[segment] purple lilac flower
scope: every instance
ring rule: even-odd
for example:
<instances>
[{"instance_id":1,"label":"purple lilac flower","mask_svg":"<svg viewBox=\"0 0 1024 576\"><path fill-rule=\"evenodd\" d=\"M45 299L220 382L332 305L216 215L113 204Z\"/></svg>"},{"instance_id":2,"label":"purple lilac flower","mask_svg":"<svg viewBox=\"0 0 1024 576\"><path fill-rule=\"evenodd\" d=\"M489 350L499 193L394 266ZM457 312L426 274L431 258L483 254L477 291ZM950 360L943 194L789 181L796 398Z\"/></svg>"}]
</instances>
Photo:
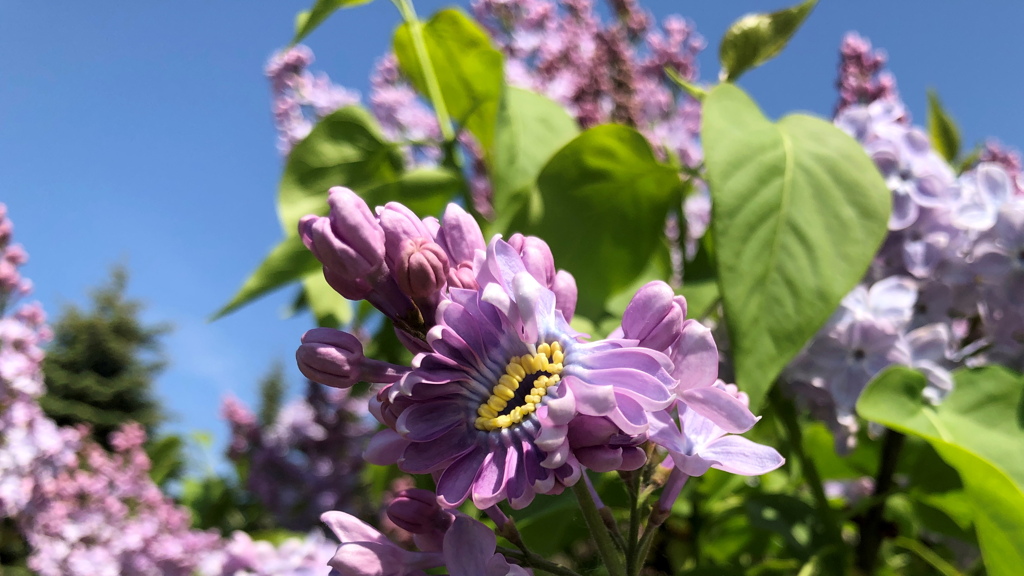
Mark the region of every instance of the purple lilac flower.
<instances>
[{"instance_id":1,"label":"purple lilac flower","mask_svg":"<svg viewBox=\"0 0 1024 576\"><path fill-rule=\"evenodd\" d=\"M271 83L273 102L272 106L275 124L278 130L278 147L282 155L287 155L293 146L306 137L313 126L319 119L344 106L359 103L359 94L333 84L325 74L313 74L307 70L314 60L312 50L298 44L275 54L266 65L265 72Z\"/></svg>"},{"instance_id":2,"label":"purple lilac flower","mask_svg":"<svg viewBox=\"0 0 1024 576\"><path fill-rule=\"evenodd\" d=\"M272 515L277 525L296 531L310 530L324 510L336 508L364 514L366 502L359 497L362 486L360 476L364 463L361 454L372 432L371 422L358 416L366 413L367 397L353 394L350 389L325 388L310 381L305 397L285 405L273 423L260 427L251 413L234 398L225 398L223 410L231 426L232 437L228 455L235 462L249 462L248 488L256 498Z\"/></svg>"},{"instance_id":3,"label":"purple lilac flower","mask_svg":"<svg viewBox=\"0 0 1024 576\"><path fill-rule=\"evenodd\" d=\"M331 570L327 563L334 555L337 549L337 544L316 531L303 538L295 537L288 538L276 546L268 541L253 540L249 534L236 530L220 549L206 556L196 571L196 576L328 576Z\"/></svg>"},{"instance_id":4,"label":"purple lilac flower","mask_svg":"<svg viewBox=\"0 0 1024 576\"><path fill-rule=\"evenodd\" d=\"M568 442L568 425L577 414L607 418L629 435L645 432L648 412L668 406L674 383L666 370L672 365L662 353L633 346L629 340L610 340L585 344L556 308L555 294L538 282L514 247L496 238L488 247L486 259L478 277L479 291L453 289L438 310L437 323L427 336L433 351L417 356L413 371L382 392L376 414L388 428L375 439L368 457L376 463L397 462L402 470L413 473L438 473L438 495L444 505L455 506L470 496L478 508L486 508L506 499L516 508L528 505L538 493L556 493L579 480L581 470Z\"/></svg>"},{"instance_id":5,"label":"purple lilac flower","mask_svg":"<svg viewBox=\"0 0 1024 576\"><path fill-rule=\"evenodd\" d=\"M839 74L836 85L839 90L840 98L836 105L835 115L839 115L845 108L856 105L865 105L877 101L898 99L894 77L887 71L883 70L887 59L884 51L872 49L870 41L853 32L848 32L844 38L840 50Z\"/></svg>"}]
</instances>

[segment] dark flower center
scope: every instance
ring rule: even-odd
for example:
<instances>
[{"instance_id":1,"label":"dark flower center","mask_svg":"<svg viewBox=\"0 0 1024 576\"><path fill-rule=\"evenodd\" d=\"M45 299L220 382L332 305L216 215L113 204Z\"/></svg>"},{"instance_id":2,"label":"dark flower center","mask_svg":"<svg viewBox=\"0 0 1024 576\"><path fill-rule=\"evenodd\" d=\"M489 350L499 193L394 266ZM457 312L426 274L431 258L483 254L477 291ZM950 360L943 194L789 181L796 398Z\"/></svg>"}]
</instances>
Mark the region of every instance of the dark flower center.
<instances>
[{"instance_id":1,"label":"dark flower center","mask_svg":"<svg viewBox=\"0 0 1024 576\"><path fill-rule=\"evenodd\" d=\"M547 388L558 383L563 367L564 354L560 342L543 343L537 347L538 352L534 355L528 354L510 359L503 374L493 388L490 397L478 407L475 425L478 430L486 431L507 428L520 422L534 412L546 394Z\"/></svg>"}]
</instances>

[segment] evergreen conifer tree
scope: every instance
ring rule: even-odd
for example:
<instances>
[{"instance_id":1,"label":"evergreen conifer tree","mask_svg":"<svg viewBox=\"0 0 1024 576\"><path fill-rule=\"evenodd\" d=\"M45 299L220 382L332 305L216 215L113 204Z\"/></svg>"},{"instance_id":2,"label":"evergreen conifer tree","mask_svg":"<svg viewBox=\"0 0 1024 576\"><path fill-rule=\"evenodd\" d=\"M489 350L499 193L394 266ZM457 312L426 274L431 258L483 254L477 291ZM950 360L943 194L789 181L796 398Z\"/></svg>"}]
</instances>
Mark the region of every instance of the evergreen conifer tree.
<instances>
[{"instance_id":1,"label":"evergreen conifer tree","mask_svg":"<svg viewBox=\"0 0 1024 576\"><path fill-rule=\"evenodd\" d=\"M120 266L113 269L110 282L92 292L92 310L83 310L73 305L67 307L53 326L54 339L47 352L43 367L47 391L40 403L48 415L61 425L87 424L92 427L94 437L105 445L109 434L125 421L136 421L143 425L152 439L155 428L164 416L152 392L153 380L165 364L161 358L160 336L169 330L167 325L144 325L138 317L142 307L139 301L127 298L125 293L128 277L126 270Z\"/></svg>"}]
</instances>

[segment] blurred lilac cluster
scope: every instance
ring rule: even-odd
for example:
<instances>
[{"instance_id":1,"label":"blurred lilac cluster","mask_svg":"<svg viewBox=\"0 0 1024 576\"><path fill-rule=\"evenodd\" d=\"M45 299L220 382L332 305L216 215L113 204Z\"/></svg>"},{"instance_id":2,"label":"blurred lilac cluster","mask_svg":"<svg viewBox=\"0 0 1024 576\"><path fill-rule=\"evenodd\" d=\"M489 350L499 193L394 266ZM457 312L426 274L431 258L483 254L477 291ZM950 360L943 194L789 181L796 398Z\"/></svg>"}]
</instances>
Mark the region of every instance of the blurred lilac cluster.
<instances>
[{"instance_id":1,"label":"blurred lilac cluster","mask_svg":"<svg viewBox=\"0 0 1024 576\"><path fill-rule=\"evenodd\" d=\"M112 454L90 439L85 428L60 427L44 414L37 400L46 391L41 366L45 354L41 346L52 337L39 303L18 304L18 299L29 293L31 283L21 277L18 268L28 260L23 248L10 243L13 229L5 208L0 204L0 244L3 278L0 294L0 518L10 518L29 546L28 568L42 576L191 575L200 567L202 576L293 574L327 574L326 562L337 547L319 536L274 547L266 543L253 543L246 535L236 534L231 541L223 541L217 533L192 530L189 510L176 504L149 478L150 461L143 448L146 436L140 424L128 424L111 436Z\"/></svg>"},{"instance_id":2,"label":"blurred lilac cluster","mask_svg":"<svg viewBox=\"0 0 1024 576\"><path fill-rule=\"evenodd\" d=\"M62 469L34 495L33 503L18 520L32 551L28 565L43 576L72 574L117 575L121 574L186 576L192 573L198 559L219 547L220 537L216 532L191 531L189 510L178 506L155 485L148 476L150 462L142 447L146 435L141 426L133 423L125 426L111 436L114 453L109 453L93 441L84 439L76 464Z\"/></svg>"},{"instance_id":3,"label":"blurred lilac cluster","mask_svg":"<svg viewBox=\"0 0 1024 576\"><path fill-rule=\"evenodd\" d=\"M74 463L80 437L77 430L60 428L44 414L37 400L45 391L41 365L44 355L41 346L53 336L45 323L45 314L38 303L21 304L18 300L31 290L31 282L21 277L19 267L27 261L27 254L20 245L12 244L13 225L6 212L6 207L0 204L0 322L0 517L19 517L32 503L38 493L51 483L61 470Z\"/></svg>"},{"instance_id":4,"label":"blurred lilac cluster","mask_svg":"<svg viewBox=\"0 0 1024 576\"><path fill-rule=\"evenodd\" d=\"M361 472L363 467L362 452L374 428L373 422L360 418L359 414L367 414L367 397L353 394L350 389L328 388L309 381L306 396L284 406L272 424L261 426L254 415L235 398L229 397L224 400L222 411L231 428L230 460L248 463L247 488L271 514L277 526L291 530L306 531L317 525L323 511L333 509L360 512L367 503L360 495L362 487Z\"/></svg>"},{"instance_id":5,"label":"blurred lilac cluster","mask_svg":"<svg viewBox=\"0 0 1024 576\"><path fill-rule=\"evenodd\" d=\"M308 69L314 58L312 52L304 46L297 46L273 56L266 66L265 73L270 80L273 98L273 114L278 133L278 147L282 154L287 154L295 144L305 138L318 119L341 107L359 102L359 94L333 84L325 73L313 74Z\"/></svg>"},{"instance_id":6,"label":"blurred lilac cluster","mask_svg":"<svg viewBox=\"0 0 1024 576\"><path fill-rule=\"evenodd\" d=\"M889 365L909 365L923 372L930 382L924 396L938 404L953 386L950 370L957 367L999 364L1024 370L1024 222L1019 156L990 142L977 159L955 171L933 148L925 131L909 123L909 115L896 94L893 78L878 71L883 58L869 53L867 42L851 34L842 47L840 110L834 123L858 140L875 162L894 196L888 235L863 283L847 296L832 319L787 370L787 378L818 414L834 427L840 447L853 443L857 425L852 408L868 380ZM871 66L856 66L850 62L870 62Z\"/></svg>"},{"instance_id":7,"label":"blurred lilac cluster","mask_svg":"<svg viewBox=\"0 0 1024 576\"><path fill-rule=\"evenodd\" d=\"M308 536L287 538L276 546L268 541L253 540L247 532L235 531L229 539L222 541L219 548L205 557L195 572L195 576L328 576L330 569L327 564L337 550L337 543L329 540L319 531L311 532Z\"/></svg>"},{"instance_id":8,"label":"blurred lilac cluster","mask_svg":"<svg viewBox=\"0 0 1024 576\"><path fill-rule=\"evenodd\" d=\"M506 57L506 76L509 84L539 92L562 104L585 129L608 121L634 126L644 133L657 150L670 152L686 165L697 166L701 159L698 137L700 121L700 105L670 81L665 72L666 67L690 82L698 77L697 56L706 43L689 22L677 15L668 16L660 27L652 26L653 18L630 0L613 1L619 19L607 24L602 22L590 0L479 0L473 4L474 15L482 22Z\"/></svg>"},{"instance_id":9,"label":"blurred lilac cluster","mask_svg":"<svg viewBox=\"0 0 1024 576\"><path fill-rule=\"evenodd\" d=\"M619 19L607 24L600 21L591 0L481 0L473 4L474 14L490 32L497 48L506 56L505 73L509 85L534 90L564 105L584 129L607 121L633 125L646 136L659 155L672 157L693 168L703 160L699 143L700 105L667 78L666 67L690 82L698 77L697 56L706 43L689 22L678 16L668 16L660 27L631 0L617 0L613 3ZM359 101L353 92L332 84L325 75L308 72L313 53L305 46L293 46L276 54L266 67L274 93L273 109L283 155L305 136L317 120L342 106ZM401 74L393 53L380 58L371 76L369 106L387 137L401 144L410 166L435 166L442 158L440 129L433 112ZM469 133L461 132L458 139L467 155L467 179L473 194L475 210L491 217L491 192L482 151ZM699 198L696 207L698 220L707 212Z\"/></svg>"}]
</instances>

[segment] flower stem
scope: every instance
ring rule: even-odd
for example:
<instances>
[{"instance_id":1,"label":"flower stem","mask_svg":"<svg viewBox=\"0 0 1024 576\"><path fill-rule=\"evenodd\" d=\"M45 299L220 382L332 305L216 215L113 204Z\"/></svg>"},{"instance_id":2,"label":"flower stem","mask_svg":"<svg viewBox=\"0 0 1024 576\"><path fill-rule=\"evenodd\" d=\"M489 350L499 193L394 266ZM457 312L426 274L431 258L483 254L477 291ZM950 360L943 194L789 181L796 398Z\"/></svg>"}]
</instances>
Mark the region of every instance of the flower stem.
<instances>
[{"instance_id":1,"label":"flower stem","mask_svg":"<svg viewBox=\"0 0 1024 576\"><path fill-rule=\"evenodd\" d=\"M835 561L837 565L846 566L845 552L846 548L842 538L841 521L829 502L820 475L814 462L803 450L802 433L798 420L795 407L791 401L783 395L777 384L771 390L771 403L783 425L792 454L799 465L802 476L806 481L816 503L822 531L830 542L831 553L837 555Z\"/></svg>"},{"instance_id":2,"label":"flower stem","mask_svg":"<svg viewBox=\"0 0 1024 576\"><path fill-rule=\"evenodd\" d=\"M884 434L879 467L876 477L873 492L876 501L866 512L859 524L860 538L856 551L856 566L866 574L874 573L878 552L881 544L886 496L890 491L893 485L893 476L897 463L899 453L903 445L905 436L890 429L886 429Z\"/></svg>"},{"instance_id":3,"label":"flower stem","mask_svg":"<svg viewBox=\"0 0 1024 576\"><path fill-rule=\"evenodd\" d=\"M639 490L640 475L636 472L629 472L625 479L629 498L630 511L629 524L629 531L626 550L626 565L629 576L633 576L636 572L638 545L640 525L640 502L638 494Z\"/></svg>"},{"instance_id":4,"label":"flower stem","mask_svg":"<svg viewBox=\"0 0 1024 576\"><path fill-rule=\"evenodd\" d=\"M616 548L596 506L590 494L585 482L577 482L572 488L577 499L587 525L596 544L600 554L608 570L610 576L626 576L623 561Z\"/></svg>"},{"instance_id":5,"label":"flower stem","mask_svg":"<svg viewBox=\"0 0 1024 576\"><path fill-rule=\"evenodd\" d=\"M452 142L455 138L454 128L445 103L435 71L427 49L423 33L423 22L419 20L411 0L392 0L409 29L413 47L423 75L428 96L434 109L443 138L447 142Z\"/></svg>"},{"instance_id":6,"label":"flower stem","mask_svg":"<svg viewBox=\"0 0 1024 576\"><path fill-rule=\"evenodd\" d=\"M498 546L496 551L507 557L515 560L523 565L543 571L556 576L581 576L578 573L566 567L549 561L538 555L528 551L521 551Z\"/></svg>"}]
</instances>

